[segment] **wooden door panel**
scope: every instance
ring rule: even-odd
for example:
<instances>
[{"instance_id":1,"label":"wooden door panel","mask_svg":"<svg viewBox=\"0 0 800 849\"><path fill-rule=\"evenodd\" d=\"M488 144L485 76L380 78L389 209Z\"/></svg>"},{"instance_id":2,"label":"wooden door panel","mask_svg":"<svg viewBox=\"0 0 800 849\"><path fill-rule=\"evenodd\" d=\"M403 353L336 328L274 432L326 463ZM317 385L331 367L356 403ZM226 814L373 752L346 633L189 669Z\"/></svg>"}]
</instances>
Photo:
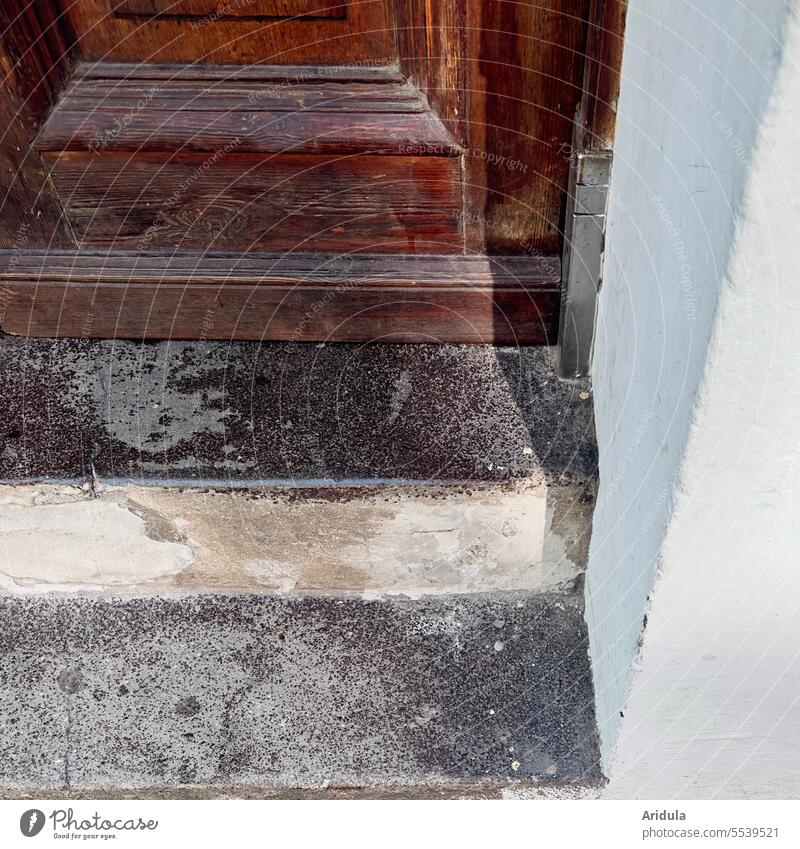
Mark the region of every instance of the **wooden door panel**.
<instances>
[{"instance_id":1,"label":"wooden door panel","mask_svg":"<svg viewBox=\"0 0 800 849\"><path fill-rule=\"evenodd\" d=\"M337 4L331 0L110 0L115 14L147 17L158 16L183 17L199 17L211 15L217 18L283 18L301 16L340 18L346 17L347 11L344 3Z\"/></svg>"},{"instance_id":2,"label":"wooden door panel","mask_svg":"<svg viewBox=\"0 0 800 849\"><path fill-rule=\"evenodd\" d=\"M484 221L481 241L490 252L540 251L547 253L560 251L563 210L565 206L574 118L581 99L588 0L549 0L533 3L510 3L505 0L482 0L469 4L467 33L472 45L468 51L478 59L470 68L470 88L483 93L471 100L469 180L477 189L475 197L477 215Z\"/></svg>"},{"instance_id":3,"label":"wooden door panel","mask_svg":"<svg viewBox=\"0 0 800 849\"><path fill-rule=\"evenodd\" d=\"M394 19L394 0L338 3L334 0L258 0L251 6L242 0L193 0L184 0L178 5L166 0L125 0L128 9L153 9L145 13L113 13L109 0L64 0L64 14L77 39L77 54L83 60L114 62L241 64L392 65L397 59ZM187 10L174 17L172 12L158 16L158 9L173 6ZM268 12L266 16L250 16L243 13L253 7ZM310 17L294 17L306 10L314 12ZM211 12L197 12L211 7ZM243 14L231 14L238 9Z\"/></svg>"},{"instance_id":4,"label":"wooden door panel","mask_svg":"<svg viewBox=\"0 0 800 849\"><path fill-rule=\"evenodd\" d=\"M69 53L70 34L65 30L60 10L55 0L40 0L35 7L27 0L4 0L0 7L0 183L0 250L18 251L33 247L74 247L74 240L63 220L58 200L33 143L43 120L56 101L71 68ZM3 314L2 296L0 292L0 328Z\"/></svg>"},{"instance_id":5,"label":"wooden door panel","mask_svg":"<svg viewBox=\"0 0 800 849\"><path fill-rule=\"evenodd\" d=\"M191 77L192 68L132 66L80 67L37 140L69 222L82 248L112 247L121 250L216 250L232 252L299 250L323 252L448 253L463 251L461 150L415 88L399 78L394 69L366 73L353 69L339 79L306 71L302 82L278 69L253 69L246 79L237 78L235 67Z\"/></svg>"},{"instance_id":6,"label":"wooden door panel","mask_svg":"<svg viewBox=\"0 0 800 849\"><path fill-rule=\"evenodd\" d=\"M79 66L36 141L41 151L84 150L101 154L108 151L192 151L213 153L232 142L237 153L353 153L458 156L462 150L431 110L417 89L405 82L394 69L351 69L334 75L325 68L295 67L252 68L245 74L230 66L199 70L194 67L103 64L99 66Z\"/></svg>"},{"instance_id":7,"label":"wooden door panel","mask_svg":"<svg viewBox=\"0 0 800 849\"><path fill-rule=\"evenodd\" d=\"M398 253L449 253L462 251L460 219L460 160L447 157L323 157L285 154L266 161L249 155L230 154L210 168L206 157L198 154L167 156L158 154L104 155L64 153L47 159L68 220L82 249L107 248L129 251L176 250L203 250L232 252L287 251Z\"/></svg>"},{"instance_id":8,"label":"wooden door panel","mask_svg":"<svg viewBox=\"0 0 800 849\"><path fill-rule=\"evenodd\" d=\"M431 104L465 149L467 235L470 248L498 253L554 253L560 249L562 215L565 207L573 122L581 98L589 0L452 0L435 4L422 0L398 0L397 9L401 67L426 94Z\"/></svg>"}]
</instances>

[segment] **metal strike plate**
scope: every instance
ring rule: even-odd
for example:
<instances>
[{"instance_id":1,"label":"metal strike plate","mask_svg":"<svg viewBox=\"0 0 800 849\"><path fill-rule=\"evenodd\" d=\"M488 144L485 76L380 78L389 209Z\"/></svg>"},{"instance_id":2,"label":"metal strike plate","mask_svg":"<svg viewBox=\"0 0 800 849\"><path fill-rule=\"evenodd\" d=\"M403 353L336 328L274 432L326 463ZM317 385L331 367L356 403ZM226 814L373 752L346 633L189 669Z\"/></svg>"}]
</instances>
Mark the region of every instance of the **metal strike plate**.
<instances>
[{"instance_id":1,"label":"metal strike plate","mask_svg":"<svg viewBox=\"0 0 800 849\"><path fill-rule=\"evenodd\" d=\"M588 376L590 372L595 323L597 295L601 283L608 189L612 155L608 152L586 153L575 156L571 165L564 239L561 317L559 328L559 376L564 379L573 379Z\"/></svg>"}]
</instances>

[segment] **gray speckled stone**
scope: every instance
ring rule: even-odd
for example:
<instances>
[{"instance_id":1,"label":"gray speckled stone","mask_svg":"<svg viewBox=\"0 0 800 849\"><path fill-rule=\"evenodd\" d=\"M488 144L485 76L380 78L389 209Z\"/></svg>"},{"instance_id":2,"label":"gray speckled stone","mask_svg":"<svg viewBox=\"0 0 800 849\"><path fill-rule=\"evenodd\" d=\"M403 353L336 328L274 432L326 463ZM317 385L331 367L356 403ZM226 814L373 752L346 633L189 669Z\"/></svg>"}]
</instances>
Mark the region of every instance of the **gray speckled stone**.
<instances>
[{"instance_id":1,"label":"gray speckled stone","mask_svg":"<svg viewBox=\"0 0 800 849\"><path fill-rule=\"evenodd\" d=\"M556 381L550 349L477 346L311 344L42 340L0 336L0 376L5 414L0 425L0 479L77 479L95 473L104 479L223 485L270 481L362 480L499 481L539 474L556 479L565 473L587 479L595 474L596 456L591 403L586 385Z\"/></svg>"},{"instance_id":2,"label":"gray speckled stone","mask_svg":"<svg viewBox=\"0 0 800 849\"><path fill-rule=\"evenodd\" d=\"M457 787L466 783L596 782L600 777L585 629L577 596L509 593L372 602L348 597L198 596L128 599L50 597L1 599L0 668L1 680L0 787L42 789L225 787L317 788L327 786Z\"/></svg>"},{"instance_id":3,"label":"gray speckled stone","mask_svg":"<svg viewBox=\"0 0 800 849\"><path fill-rule=\"evenodd\" d=\"M39 631L38 610L34 607L17 607L13 616L7 618L4 614L9 609L4 603L0 603L0 722L0 770L6 781L11 779L22 788L40 788L57 787L64 783L66 743L69 724L69 704L57 682L60 666L56 658L59 646L35 638Z\"/></svg>"}]
</instances>

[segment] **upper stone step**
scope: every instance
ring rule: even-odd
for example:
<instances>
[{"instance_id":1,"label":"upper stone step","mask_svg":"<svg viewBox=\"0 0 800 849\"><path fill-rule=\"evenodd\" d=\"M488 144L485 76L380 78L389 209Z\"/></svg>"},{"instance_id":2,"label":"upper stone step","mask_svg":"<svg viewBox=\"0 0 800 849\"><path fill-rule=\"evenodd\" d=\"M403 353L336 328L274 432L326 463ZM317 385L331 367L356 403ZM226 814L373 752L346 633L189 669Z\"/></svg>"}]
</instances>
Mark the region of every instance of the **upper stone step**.
<instances>
[{"instance_id":1,"label":"upper stone step","mask_svg":"<svg viewBox=\"0 0 800 849\"><path fill-rule=\"evenodd\" d=\"M521 479L590 484L596 473L597 455L589 384L557 380L551 349L444 345L239 343L205 342L137 343L125 341L43 340L0 336L0 378L5 388L5 415L0 423L0 478L8 482L31 480L80 480L93 475L109 483L133 482L224 487L281 484L320 485L399 482L496 482Z\"/></svg>"}]
</instances>

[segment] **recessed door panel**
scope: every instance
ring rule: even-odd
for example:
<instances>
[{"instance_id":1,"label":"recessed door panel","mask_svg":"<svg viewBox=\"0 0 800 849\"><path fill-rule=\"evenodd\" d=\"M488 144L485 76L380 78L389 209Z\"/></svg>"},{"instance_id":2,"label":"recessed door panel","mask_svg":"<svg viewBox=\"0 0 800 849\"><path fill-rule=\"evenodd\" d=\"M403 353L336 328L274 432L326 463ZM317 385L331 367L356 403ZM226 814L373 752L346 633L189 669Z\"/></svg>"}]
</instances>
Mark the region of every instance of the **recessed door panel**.
<instances>
[{"instance_id":1,"label":"recessed door panel","mask_svg":"<svg viewBox=\"0 0 800 849\"><path fill-rule=\"evenodd\" d=\"M394 15L394 0L369 0L358 2L347 0L67 0L62 0L65 22L77 39L76 58L92 61L115 62L259 65L394 65L398 59Z\"/></svg>"}]
</instances>

